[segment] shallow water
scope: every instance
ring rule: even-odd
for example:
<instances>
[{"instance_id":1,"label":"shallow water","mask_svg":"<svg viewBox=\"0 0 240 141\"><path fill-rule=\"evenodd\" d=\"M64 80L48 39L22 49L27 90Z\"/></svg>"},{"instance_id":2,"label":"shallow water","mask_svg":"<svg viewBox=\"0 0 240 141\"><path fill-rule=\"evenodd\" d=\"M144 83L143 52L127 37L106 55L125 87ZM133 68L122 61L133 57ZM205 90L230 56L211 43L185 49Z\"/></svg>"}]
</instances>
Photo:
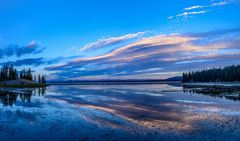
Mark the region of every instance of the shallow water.
<instances>
[{"instance_id":1,"label":"shallow water","mask_svg":"<svg viewBox=\"0 0 240 141\"><path fill-rule=\"evenodd\" d=\"M0 140L47 140L84 140L82 141L93 140L97 141L106 140L123 140L121 141L134 140L138 141L145 140L218 140L240 140L240 102L218 97L213 97L205 95L197 94L184 93L182 86L173 86L165 84L152 84L150 85L88 85L50 86L45 89L0 89L0 99L1 103L0 110Z\"/></svg>"}]
</instances>

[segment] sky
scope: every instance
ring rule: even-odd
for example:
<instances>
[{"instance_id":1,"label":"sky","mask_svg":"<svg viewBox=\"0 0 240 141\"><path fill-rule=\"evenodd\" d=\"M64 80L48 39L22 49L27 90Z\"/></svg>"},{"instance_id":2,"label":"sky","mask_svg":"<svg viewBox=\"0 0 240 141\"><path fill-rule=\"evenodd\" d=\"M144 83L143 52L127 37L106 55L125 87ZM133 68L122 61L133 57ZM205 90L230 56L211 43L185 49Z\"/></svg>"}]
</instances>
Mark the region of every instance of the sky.
<instances>
[{"instance_id":1,"label":"sky","mask_svg":"<svg viewBox=\"0 0 240 141\"><path fill-rule=\"evenodd\" d=\"M229 65L240 64L240 0L127 0L116 1L110 0L88 0L86 1L80 0L0 0L0 65L12 64L19 69L31 67L34 71L34 74L46 74L48 80L90 80L123 79L163 79L175 76L180 76L183 72L206 69L214 67L221 67Z\"/></svg>"}]
</instances>

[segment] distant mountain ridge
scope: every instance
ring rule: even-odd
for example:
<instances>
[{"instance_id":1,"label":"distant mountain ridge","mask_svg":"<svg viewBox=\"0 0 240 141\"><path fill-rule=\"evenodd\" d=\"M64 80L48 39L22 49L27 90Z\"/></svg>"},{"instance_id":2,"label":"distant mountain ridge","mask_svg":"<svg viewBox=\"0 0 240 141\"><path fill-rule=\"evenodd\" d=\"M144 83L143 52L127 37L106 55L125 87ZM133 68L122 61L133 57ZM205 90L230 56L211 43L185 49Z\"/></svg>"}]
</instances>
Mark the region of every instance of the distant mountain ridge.
<instances>
[{"instance_id":1,"label":"distant mountain ridge","mask_svg":"<svg viewBox=\"0 0 240 141\"><path fill-rule=\"evenodd\" d=\"M183 79L183 77L181 76L174 76L176 77L171 77L164 80L166 81L182 81Z\"/></svg>"}]
</instances>

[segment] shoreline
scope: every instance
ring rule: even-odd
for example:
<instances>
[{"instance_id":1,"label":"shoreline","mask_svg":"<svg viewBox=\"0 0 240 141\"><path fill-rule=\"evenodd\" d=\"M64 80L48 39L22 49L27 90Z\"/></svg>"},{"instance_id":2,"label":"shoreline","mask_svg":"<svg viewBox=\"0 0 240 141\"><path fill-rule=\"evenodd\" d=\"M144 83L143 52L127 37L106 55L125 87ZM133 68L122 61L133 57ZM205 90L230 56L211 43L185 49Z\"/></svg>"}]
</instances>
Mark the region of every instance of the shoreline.
<instances>
[{"instance_id":1,"label":"shoreline","mask_svg":"<svg viewBox=\"0 0 240 141\"><path fill-rule=\"evenodd\" d=\"M209 86L207 87L216 86L230 86L228 87L235 86L240 86L240 82L195 82L187 83L179 81L142 81L112 81L114 82L108 81L87 81L85 82L80 82L72 83L68 82L64 83L57 83L39 84L32 84L14 85L0 85L0 88L28 88L45 87L53 85L139 85L144 84L148 85L155 84L170 84L175 85L173 84L184 86L192 86L196 87L201 86L199 87Z\"/></svg>"},{"instance_id":2,"label":"shoreline","mask_svg":"<svg viewBox=\"0 0 240 141\"><path fill-rule=\"evenodd\" d=\"M186 82L188 83L184 82L180 84L184 85L182 86L230 86L228 87L235 86L240 86L240 82Z\"/></svg>"},{"instance_id":3,"label":"shoreline","mask_svg":"<svg viewBox=\"0 0 240 141\"><path fill-rule=\"evenodd\" d=\"M0 88L38 88L50 86L49 84L34 84L30 85L0 85Z\"/></svg>"}]
</instances>

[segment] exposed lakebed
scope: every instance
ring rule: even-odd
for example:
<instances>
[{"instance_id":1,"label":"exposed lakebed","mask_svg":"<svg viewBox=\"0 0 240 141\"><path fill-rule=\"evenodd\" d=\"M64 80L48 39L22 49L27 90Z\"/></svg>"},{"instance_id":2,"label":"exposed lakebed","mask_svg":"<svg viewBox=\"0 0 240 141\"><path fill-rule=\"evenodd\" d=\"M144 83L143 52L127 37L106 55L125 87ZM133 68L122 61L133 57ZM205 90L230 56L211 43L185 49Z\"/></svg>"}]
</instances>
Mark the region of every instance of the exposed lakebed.
<instances>
[{"instance_id":1,"label":"exposed lakebed","mask_svg":"<svg viewBox=\"0 0 240 141\"><path fill-rule=\"evenodd\" d=\"M50 86L46 88L29 88L13 89L15 88L0 89L0 99L1 103L0 114L0 140L79 140L124 140L134 140L138 141L145 140L159 140L163 139L168 140L240 140L240 101L229 99L225 97L212 96L212 92L206 93L201 93L201 89L207 91L203 88L184 88L179 85L155 84L150 85L72 85ZM225 91L224 94L232 95L231 91Z\"/></svg>"}]
</instances>

